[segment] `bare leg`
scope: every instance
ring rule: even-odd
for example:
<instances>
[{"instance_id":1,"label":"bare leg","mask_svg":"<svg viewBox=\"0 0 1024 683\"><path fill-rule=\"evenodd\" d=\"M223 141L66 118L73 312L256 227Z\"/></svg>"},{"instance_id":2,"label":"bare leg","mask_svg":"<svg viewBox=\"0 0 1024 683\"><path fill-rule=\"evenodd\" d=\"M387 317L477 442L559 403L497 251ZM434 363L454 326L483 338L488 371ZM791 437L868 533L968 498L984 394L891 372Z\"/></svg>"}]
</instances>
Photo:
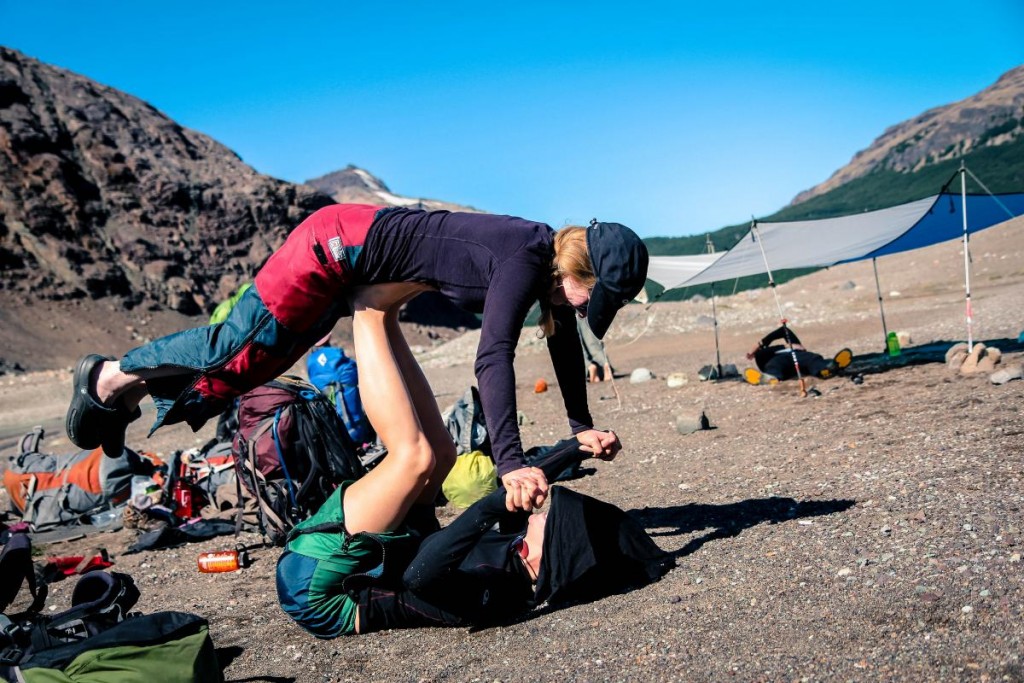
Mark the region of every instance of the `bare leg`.
<instances>
[{"instance_id":1,"label":"bare leg","mask_svg":"<svg viewBox=\"0 0 1024 683\"><path fill-rule=\"evenodd\" d=\"M420 420L414 397L426 384L397 328L397 310L403 302L425 288L417 285L388 284L369 287L357 293L354 299L353 333L356 356L360 371L360 395L367 415L388 450L388 454L378 466L348 488L344 502L346 526L351 533L389 531L397 528L413 504L427 495L426 490L437 487L436 477L448 467L449 451L455 450L453 445L437 454ZM413 386L409 384L403 369L411 361L415 368ZM434 400L428 386L425 398L420 396L421 405L425 399ZM437 427L433 426L429 428L433 435ZM397 351L391 344L397 342ZM431 406L435 416L436 406Z\"/></svg>"},{"instance_id":2,"label":"bare leg","mask_svg":"<svg viewBox=\"0 0 1024 683\"><path fill-rule=\"evenodd\" d=\"M435 457L434 471L416 502L424 504L433 505L443 482L456 461L456 449L451 436L443 422L432 390L420 366L414 357L398 324L398 305L389 310L386 320L388 339L411 397L420 425L430 444Z\"/></svg>"},{"instance_id":3,"label":"bare leg","mask_svg":"<svg viewBox=\"0 0 1024 683\"><path fill-rule=\"evenodd\" d=\"M93 370L92 387L95 391L95 395L104 405L111 406L120 398L129 410L134 409L148 393L145 383L146 379L151 379L179 374L187 371L177 368L161 368L142 370L137 373L128 374L120 370L120 365L118 361L107 361L100 364Z\"/></svg>"}]
</instances>

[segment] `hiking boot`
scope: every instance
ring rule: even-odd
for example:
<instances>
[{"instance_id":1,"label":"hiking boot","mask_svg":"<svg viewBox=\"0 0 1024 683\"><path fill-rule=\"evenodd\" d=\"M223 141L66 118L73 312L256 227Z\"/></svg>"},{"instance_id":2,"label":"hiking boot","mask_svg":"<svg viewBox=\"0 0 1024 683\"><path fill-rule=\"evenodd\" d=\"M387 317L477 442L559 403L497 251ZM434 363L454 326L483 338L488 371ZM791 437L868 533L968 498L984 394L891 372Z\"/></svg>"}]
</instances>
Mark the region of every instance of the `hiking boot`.
<instances>
[{"instance_id":1,"label":"hiking boot","mask_svg":"<svg viewBox=\"0 0 1024 683\"><path fill-rule=\"evenodd\" d=\"M105 454L110 457L120 457L124 449L124 434L128 424L142 415L138 406L131 412L121 404L110 407L103 404L90 387L92 374L95 368L102 362L115 360L114 358L101 356L97 354L88 354L78 361L73 376L73 394L66 416L66 430L69 438L77 447L89 450L102 446Z\"/></svg>"},{"instance_id":2,"label":"hiking boot","mask_svg":"<svg viewBox=\"0 0 1024 683\"><path fill-rule=\"evenodd\" d=\"M823 379L827 379L836 375L843 369L849 366L852 361L852 352L849 348L844 348L836 354L832 360L828 363L827 367L818 372L818 376Z\"/></svg>"},{"instance_id":3,"label":"hiking boot","mask_svg":"<svg viewBox=\"0 0 1024 683\"><path fill-rule=\"evenodd\" d=\"M753 368L747 368L744 372L744 378L747 383L754 385L774 385L778 383L778 379L772 375L766 373L762 373L760 370Z\"/></svg>"}]
</instances>

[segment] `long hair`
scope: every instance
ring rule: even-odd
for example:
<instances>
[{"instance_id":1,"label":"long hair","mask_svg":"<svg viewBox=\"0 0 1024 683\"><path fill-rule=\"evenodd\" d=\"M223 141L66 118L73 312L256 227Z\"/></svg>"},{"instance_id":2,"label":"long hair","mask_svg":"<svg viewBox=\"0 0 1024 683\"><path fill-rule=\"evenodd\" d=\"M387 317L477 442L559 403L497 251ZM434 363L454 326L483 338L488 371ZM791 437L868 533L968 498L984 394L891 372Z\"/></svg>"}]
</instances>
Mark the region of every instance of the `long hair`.
<instances>
[{"instance_id":1,"label":"long hair","mask_svg":"<svg viewBox=\"0 0 1024 683\"><path fill-rule=\"evenodd\" d=\"M586 238L586 228L579 226L567 226L557 232L554 239L554 257L551 264L551 286L547 297L541 299L541 316L538 324L540 329L539 337L551 337L556 333L555 324L550 308L550 297L558 286L560 277L568 275L579 281L590 291L596 283L596 278L588 252Z\"/></svg>"}]
</instances>

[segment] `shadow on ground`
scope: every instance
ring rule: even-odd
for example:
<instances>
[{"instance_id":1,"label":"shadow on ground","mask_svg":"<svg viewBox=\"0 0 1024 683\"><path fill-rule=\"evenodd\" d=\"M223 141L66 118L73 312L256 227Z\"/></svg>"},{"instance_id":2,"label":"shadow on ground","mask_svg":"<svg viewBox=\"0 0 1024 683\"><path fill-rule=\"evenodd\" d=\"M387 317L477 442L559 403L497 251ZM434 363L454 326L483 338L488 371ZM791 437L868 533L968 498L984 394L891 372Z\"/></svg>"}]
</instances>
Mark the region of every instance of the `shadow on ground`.
<instances>
[{"instance_id":1,"label":"shadow on ground","mask_svg":"<svg viewBox=\"0 0 1024 683\"><path fill-rule=\"evenodd\" d=\"M903 348L899 356L891 357L885 352L855 356L850 366L845 369L846 375L875 374L913 365L932 363L945 363L946 350L962 341L939 341L921 345ZM987 347L991 346L997 348L1004 353L1012 353L1024 351L1024 342L1011 338L998 338L1000 339L979 340L974 343L982 343Z\"/></svg>"},{"instance_id":2,"label":"shadow on ground","mask_svg":"<svg viewBox=\"0 0 1024 683\"><path fill-rule=\"evenodd\" d=\"M673 553L675 557L683 557L694 552L709 541L737 536L742 530L764 523L775 524L803 518L827 515L845 511L853 506L856 501L843 499L827 500L797 501L791 498L772 497L719 505L709 504L691 504L661 508L646 508L629 512L648 529L654 529L649 533L653 537L663 537L684 535L707 529L712 531L691 541Z\"/></svg>"}]
</instances>

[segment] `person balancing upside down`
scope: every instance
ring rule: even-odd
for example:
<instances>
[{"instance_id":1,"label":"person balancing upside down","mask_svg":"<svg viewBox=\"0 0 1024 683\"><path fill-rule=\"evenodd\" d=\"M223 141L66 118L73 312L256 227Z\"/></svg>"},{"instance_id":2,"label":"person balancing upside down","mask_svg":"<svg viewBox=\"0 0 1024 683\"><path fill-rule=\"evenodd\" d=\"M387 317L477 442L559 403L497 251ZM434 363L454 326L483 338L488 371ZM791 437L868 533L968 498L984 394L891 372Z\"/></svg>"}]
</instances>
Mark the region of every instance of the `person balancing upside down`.
<instances>
[{"instance_id":1,"label":"person balancing upside down","mask_svg":"<svg viewBox=\"0 0 1024 683\"><path fill-rule=\"evenodd\" d=\"M101 446L109 456L121 454L126 426L140 415L138 404L148 394L158 408L153 428L184 421L196 430L238 396L284 373L343 316L352 315L355 356L360 368L360 393L366 413L389 453L345 498L345 505L367 510L356 526L362 531L382 533L403 520L415 503L431 505L457 454L441 418L431 390L398 326L398 308L423 291L436 290L459 306L483 316L475 369L498 472L505 490L507 509L530 510L544 502L549 486L542 470L525 466L517 419L513 361L520 332L533 302L541 304L541 322L573 434L586 452L610 460L622 447L614 432L596 430L587 405L586 383L578 369L584 364L574 316L584 317L597 337L603 337L615 315L644 286L648 263L647 249L635 233L621 224L592 222L589 227L566 227L556 232L544 224L508 216L342 204L321 208L297 226L256 275L253 287L246 291L222 323L178 332L129 351L120 360L95 354L82 358L75 367L72 398L65 421L70 440L82 449Z\"/></svg>"},{"instance_id":2,"label":"person balancing upside down","mask_svg":"<svg viewBox=\"0 0 1024 683\"><path fill-rule=\"evenodd\" d=\"M749 368L744 371L744 379L751 384L773 384L779 381L797 378L797 371L795 363L799 363L799 371L802 376L811 376L826 379L834 376L852 362L852 352L847 347L841 350L829 361L820 355L806 350L795 333L788 327L783 325L762 338L756 346L746 354L746 358L755 361L757 369ZM772 345L772 342L782 340L785 345Z\"/></svg>"}]
</instances>

